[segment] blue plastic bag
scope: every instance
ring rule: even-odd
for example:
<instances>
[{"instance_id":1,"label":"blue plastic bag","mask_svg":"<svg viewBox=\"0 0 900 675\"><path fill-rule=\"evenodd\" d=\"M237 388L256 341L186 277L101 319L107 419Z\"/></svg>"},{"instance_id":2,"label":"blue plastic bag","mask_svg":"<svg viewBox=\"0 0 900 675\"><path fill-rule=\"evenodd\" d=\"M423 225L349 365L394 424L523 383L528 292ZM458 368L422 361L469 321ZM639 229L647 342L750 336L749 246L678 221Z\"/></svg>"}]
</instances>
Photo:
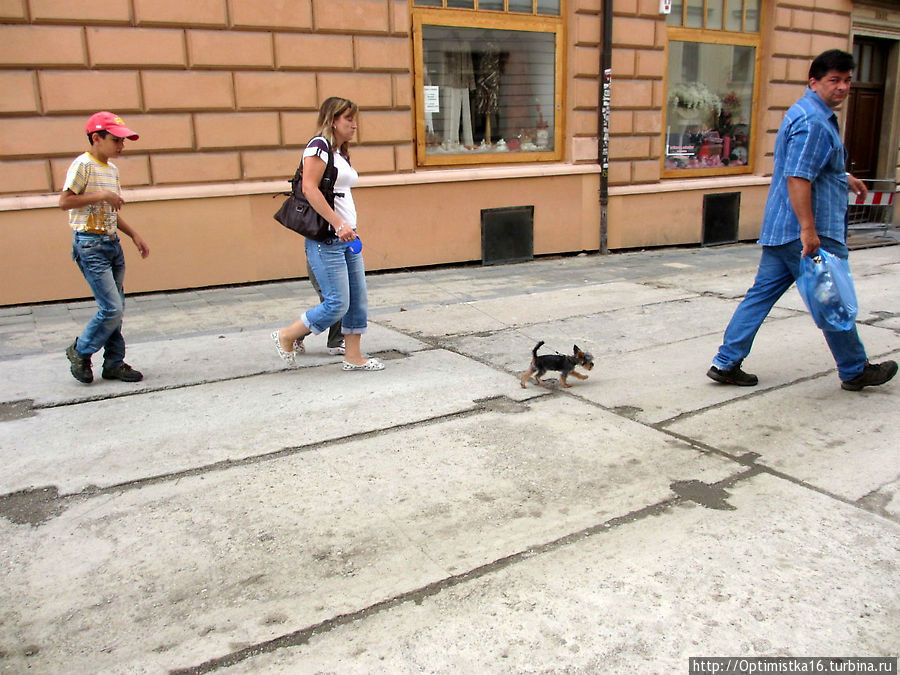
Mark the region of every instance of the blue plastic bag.
<instances>
[{"instance_id":1,"label":"blue plastic bag","mask_svg":"<svg viewBox=\"0 0 900 675\"><path fill-rule=\"evenodd\" d=\"M830 331L845 331L851 329L854 325L858 310L857 300L851 273L847 259L842 259L820 248L816 255L800 258L800 274L797 280L798 290L815 323L820 329Z\"/></svg>"}]
</instances>

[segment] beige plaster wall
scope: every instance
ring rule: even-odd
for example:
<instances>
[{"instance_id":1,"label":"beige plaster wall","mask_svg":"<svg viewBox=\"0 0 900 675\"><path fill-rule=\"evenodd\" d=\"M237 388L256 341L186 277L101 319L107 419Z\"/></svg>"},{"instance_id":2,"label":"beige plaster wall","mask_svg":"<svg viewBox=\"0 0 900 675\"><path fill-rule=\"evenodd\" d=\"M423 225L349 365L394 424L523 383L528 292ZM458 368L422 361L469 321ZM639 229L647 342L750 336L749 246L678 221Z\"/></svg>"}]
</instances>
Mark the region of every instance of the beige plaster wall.
<instances>
[{"instance_id":1,"label":"beige plaster wall","mask_svg":"<svg viewBox=\"0 0 900 675\"><path fill-rule=\"evenodd\" d=\"M373 270L481 260L481 209L534 204L534 248L537 255L599 248L599 205L596 197L599 184L596 173L578 175L462 181L360 188L354 190L367 267ZM152 248L150 257L141 261L128 237L123 237L127 268L126 291L132 293L307 276L301 237L283 228L271 217L281 203L269 194L137 202L126 204L129 222L136 226ZM0 266L4 277L0 289L0 305L88 297L88 289L70 256L72 234L66 223L66 212L50 207L0 212Z\"/></svg>"}]
</instances>

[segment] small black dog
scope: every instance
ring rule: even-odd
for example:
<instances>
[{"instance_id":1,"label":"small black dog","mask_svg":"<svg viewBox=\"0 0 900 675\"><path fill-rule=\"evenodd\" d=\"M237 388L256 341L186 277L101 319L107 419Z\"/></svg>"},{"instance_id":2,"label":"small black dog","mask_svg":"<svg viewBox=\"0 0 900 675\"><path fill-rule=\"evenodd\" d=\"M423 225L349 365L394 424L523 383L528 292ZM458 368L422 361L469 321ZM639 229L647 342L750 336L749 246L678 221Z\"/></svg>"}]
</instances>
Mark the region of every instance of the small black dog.
<instances>
[{"instance_id":1,"label":"small black dog","mask_svg":"<svg viewBox=\"0 0 900 675\"><path fill-rule=\"evenodd\" d=\"M580 379L587 379L588 375L582 375L573 369L579 365L590 371L593 367L593 356L581 350L575 345L572 357L556 354L538 356L537 351L545 342L540 340L533 349L533 358L528 370L522 376L520 382L522 388L526 388L526 383L530 376L534 375L535 381L540 385L544 385L540 378L549 370L561 372L560 381L563 387L572 387L567 382L566 378L570 374Z\"/></svg>"}]
</instances>

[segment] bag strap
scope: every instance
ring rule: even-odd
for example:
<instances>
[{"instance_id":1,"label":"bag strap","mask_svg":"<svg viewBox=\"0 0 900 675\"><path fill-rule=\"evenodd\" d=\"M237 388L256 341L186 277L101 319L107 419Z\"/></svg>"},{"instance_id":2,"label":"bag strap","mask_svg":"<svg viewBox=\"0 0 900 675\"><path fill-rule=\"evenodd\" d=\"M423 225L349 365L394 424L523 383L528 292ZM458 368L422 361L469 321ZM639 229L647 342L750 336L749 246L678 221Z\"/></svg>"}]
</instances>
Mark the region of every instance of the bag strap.
<instances>
[{"instance_id":1,"label":"bag strap","mask_svg":"<svg viewBox=\"0 0 900 675\"><path fill-rule=\"evenodd\" d=\"M334 167L334 155L329 145L327 149L328 156L326 167L319 185L321 191L323 187L323 184L333 171ZM306 158L301 158L300 163L293 177L290 182L292 187L292 194L296 195L298 186L302 184L302 180L303 160Z\"/></svg>"}]
</instances>

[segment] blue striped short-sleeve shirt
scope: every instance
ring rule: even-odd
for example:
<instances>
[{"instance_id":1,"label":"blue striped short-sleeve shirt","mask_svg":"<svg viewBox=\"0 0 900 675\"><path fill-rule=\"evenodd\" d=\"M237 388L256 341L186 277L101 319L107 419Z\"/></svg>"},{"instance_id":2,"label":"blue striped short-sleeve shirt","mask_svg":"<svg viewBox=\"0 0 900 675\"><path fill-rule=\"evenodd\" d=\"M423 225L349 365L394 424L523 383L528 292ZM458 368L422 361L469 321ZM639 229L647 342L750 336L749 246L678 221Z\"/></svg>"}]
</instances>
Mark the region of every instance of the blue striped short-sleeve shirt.
<instances>
[{"instance_id":1,"label":"blue striped short-sleeve shirt","mask_svg":"<svg viewBox=\"0 0 900 675\"><path fill-rule=\"evenodd\" d=\"M778 246L800 238L800 224L790 204L786 179L792 176L809 180L812 187L812 208L817 235L845 242L846 237L845 220L848 202L848 183L845 171L846 154L840 135L836 115L813 90L807 89L804 95L787 111L777 134L774 157L774 168L759 243L763 245Z\"/></svg>"}]
</instances>

